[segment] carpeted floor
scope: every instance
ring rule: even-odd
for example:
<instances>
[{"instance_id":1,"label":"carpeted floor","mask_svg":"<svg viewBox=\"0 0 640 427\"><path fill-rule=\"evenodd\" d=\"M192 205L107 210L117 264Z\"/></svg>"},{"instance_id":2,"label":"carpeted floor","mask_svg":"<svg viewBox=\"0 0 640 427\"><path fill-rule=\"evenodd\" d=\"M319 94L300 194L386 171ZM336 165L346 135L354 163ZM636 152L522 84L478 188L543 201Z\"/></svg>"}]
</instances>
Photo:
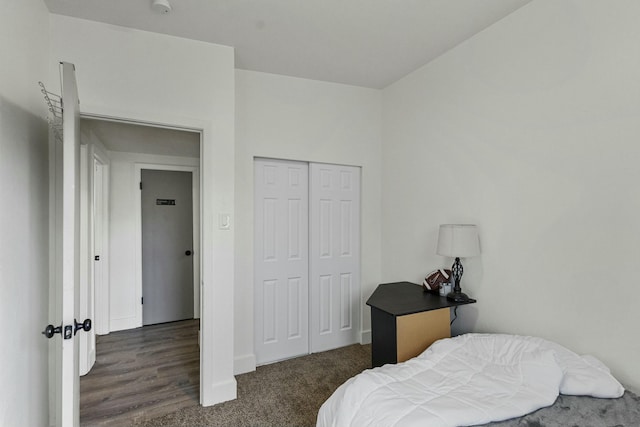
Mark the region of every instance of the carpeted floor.
<instances>
[{"instance_id":1,"label":"carpeted floor","mask_svg":"<svg viewBox=\"0 0 640 427\"><path fill-rule=\"evenodd\" d=\"M371 366L371 354L370 346L353 345L347 347L293 359L260 367L254 372L237 376L238 390L238 399L209 407L195 407L184 409L162 417L139 422L133 425L140 427L158 427L162 426L181 427L215 427L219 426L252 427L315 426L316 418L320 406L333 392L343 382Z\"/></svg>"}]
</instances>

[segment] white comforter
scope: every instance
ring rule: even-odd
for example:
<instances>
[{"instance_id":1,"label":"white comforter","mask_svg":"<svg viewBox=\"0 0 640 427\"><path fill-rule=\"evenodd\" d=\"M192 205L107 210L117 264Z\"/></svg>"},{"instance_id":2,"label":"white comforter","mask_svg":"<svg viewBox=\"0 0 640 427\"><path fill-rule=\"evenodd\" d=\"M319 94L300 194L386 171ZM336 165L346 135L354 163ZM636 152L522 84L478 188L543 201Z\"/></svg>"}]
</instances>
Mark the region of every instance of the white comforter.
<instances>
[{"instance_id":1,"label":"white comforter","mask_svg":"<svg viewBox=\"0 0 640 427\"><path fill-rule=\"evenodd\" d=\"M493 334L468 334L436 342L418 357L397 365L389 365L365 371L341 385L322 406L317 417L317 427L381 427L390 426L407 427L470 426L517 417L554 403L559 393L600 397L620 397L625 390L601 362L591 356L580 356L559 345L539 338Z\"/></svg>"}]
</instances>

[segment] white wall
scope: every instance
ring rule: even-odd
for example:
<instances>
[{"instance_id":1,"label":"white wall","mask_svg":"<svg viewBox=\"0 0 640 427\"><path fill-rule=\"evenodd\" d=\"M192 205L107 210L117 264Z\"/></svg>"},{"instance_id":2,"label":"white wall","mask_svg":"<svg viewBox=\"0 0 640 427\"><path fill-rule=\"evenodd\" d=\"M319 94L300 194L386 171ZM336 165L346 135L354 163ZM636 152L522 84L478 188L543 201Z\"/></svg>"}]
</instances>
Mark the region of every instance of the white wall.
<instances>
[{"instance_id":1,"label":"white wall","mask_svg":"<svg viewBox=\"0 0 640 427\"><path fill-rule=\"evenodd\" d=\"M450 265L451 260L434 255L439 223L468 222L480 225L482 256L464 261L463 287L478 303L460 310L458 329L538 335L557 341L578 352L593 354L602 359L622 382L636 390L640 388L640 372L636 359L640 353L639 302L640 252L640 199L636 185L640 181L640 55L639 1L535 1L383 91L383 280L420 279L433 267Z\"/></svg>"},{"instance_id":2,"label":"white wall","mask_svg":"<svg viewBox=\"0 0 640 427\"><path fill-rule=\"evenodd\" d=\"M233 327L228 320L233 317L234 249L234 230L218 230L216 219L220 213L234 214L234 53L232 48L51 14L50 60L52 77L57 75L57 63L62 60L76 64L81 113L126 118L144 122L161 123L204 130L201 158L203 259L202 276L204 312L201 319L202 343L201 400L205 405L236 398L236 384L233 375Z\"/></svg>"},{"instance_id":3,"label":"white wall","mask_svg":"<svg viewBox=\"0 0 640 427\"><path fill-rule=\"evenodd\" d=\"M48 251L48 213L49 209L48 152L47 112L37 84L38 80L47 81L47 68L48 11L41 0L11 0L3 3L3 10L0 14L0 116L0 191L5 201L0 213L0 321L4 328L0 357L0 426L24 425L43 426L48 425L48 341L40 333L49 322L48 309L49 264Z\"/></svg>"},{"instance_id":4,"label":"white wall","mask_svg":"<svg viewBox=\"0 0 640 427\"><path fill-rule=\"evenodd\" d=\"M194 158L118 152L110 152L110 172L111 176L110 185L110 299L109 303L110 311L110 330L114 331L141 327L140 304L140 298L137 292L138 287L136 261L137 234L136 221L137 215L135 198L139 198L140 190L136 185L135 170L135 163L199 167L199 159Z\"/></svg>"},{"instance_id":5,"label":"white wall","mask_svg":"<svg viewBox=\"0 0 640 427\"><path fill-rule=\"evenodd\" d=\"M362 167L361 256L363 305L380 280L380 231L381 227L380 206L381 195L380 184L380 144L381 92L376 90L256 72L236 70L236 158L235 162L236 200L236 225L235 348L237 373L255 369L253 340L253 157L263 157L353 165ZM363 308L362 313L366 340L370 327L370 311Z\"/></svg>"}]
</instances>

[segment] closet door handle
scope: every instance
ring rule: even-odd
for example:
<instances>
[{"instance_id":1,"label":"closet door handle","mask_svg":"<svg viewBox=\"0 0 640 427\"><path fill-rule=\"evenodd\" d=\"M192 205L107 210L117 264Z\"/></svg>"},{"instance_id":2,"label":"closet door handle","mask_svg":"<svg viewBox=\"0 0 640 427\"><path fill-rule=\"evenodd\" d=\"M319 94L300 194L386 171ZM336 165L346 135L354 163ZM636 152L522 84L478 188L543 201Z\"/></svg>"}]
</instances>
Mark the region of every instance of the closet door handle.
<instances>
[{"instance_id":1,"label":"closet door handle","mask_svg":"<svg viewBox=\"0 0 640 427\"><path fill-rule=\"evenodd\" d=\"M191 250L187 250L185 253L186 256L190 256L192 253L192 251Z\"/></svg>"}]
</instances>

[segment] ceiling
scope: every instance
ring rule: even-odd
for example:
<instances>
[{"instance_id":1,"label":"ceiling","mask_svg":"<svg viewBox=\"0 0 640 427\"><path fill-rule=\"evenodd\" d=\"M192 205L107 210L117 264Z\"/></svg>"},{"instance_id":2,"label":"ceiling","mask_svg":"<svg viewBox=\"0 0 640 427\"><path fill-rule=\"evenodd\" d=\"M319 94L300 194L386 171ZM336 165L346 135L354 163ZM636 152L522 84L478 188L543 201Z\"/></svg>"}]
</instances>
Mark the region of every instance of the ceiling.
<instances>
[{"instance_id":1,"label":"ceiling","mask_svg":"<svg viewBox=\"0 0 640 427\"><path fill-rule=\"evenodd\" d=\"M396 81L531 1L527 0L170 0L173 12L161 14L152 10L150 0L44 0L50 12L75 17L235 47L236 68L381 89Z\"/></svg>"}]
</instances>

